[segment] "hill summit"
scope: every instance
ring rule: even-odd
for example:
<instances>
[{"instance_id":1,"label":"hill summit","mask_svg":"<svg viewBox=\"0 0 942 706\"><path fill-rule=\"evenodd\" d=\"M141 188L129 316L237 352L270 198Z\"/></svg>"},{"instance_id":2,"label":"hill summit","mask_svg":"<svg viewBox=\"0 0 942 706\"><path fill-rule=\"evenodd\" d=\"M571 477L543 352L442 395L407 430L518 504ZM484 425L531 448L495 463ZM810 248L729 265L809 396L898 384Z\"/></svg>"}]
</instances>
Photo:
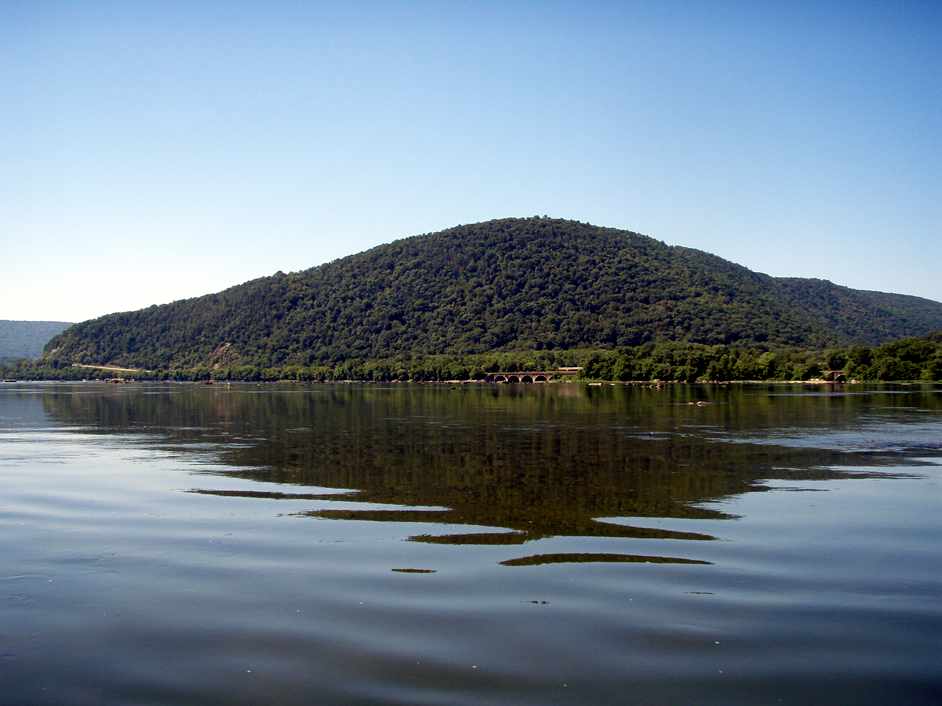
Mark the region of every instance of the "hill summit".
<instances>
[{"instance_id":1,"label":"hill summit","mask_svg":"<svg viewBox=\"0 0 942 706\"><path fill-rule=\"evenodd\" d=\"M113 314L72 326L46 346L45 360L160 368L247 364L265 366L321 363L412 354L460 354L502 350L606 348L660 341L817 347L853 343L878 343L898 337L923 335L942 328L942 303L916 297L850 289L822 280L770 277L699 250L668 245L644 235L567 220L536 218L494 220L400 240L306 270L257 279L213 294L131 312Z\"/></svg>"}]
</instances>

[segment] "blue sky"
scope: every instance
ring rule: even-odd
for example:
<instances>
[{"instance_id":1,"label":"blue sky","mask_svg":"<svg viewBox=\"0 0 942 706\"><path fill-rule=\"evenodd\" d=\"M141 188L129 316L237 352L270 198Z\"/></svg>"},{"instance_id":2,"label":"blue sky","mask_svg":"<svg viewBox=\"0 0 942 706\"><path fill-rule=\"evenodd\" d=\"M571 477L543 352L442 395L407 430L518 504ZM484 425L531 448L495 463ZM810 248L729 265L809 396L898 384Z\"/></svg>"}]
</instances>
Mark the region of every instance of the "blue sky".
<instances>
[{"instance_id":1,"label":"blue sky","mask_svg":"<svg viewBox=\"0 0 942 706\"><path fill-rule=\"evenodd\" d=\"M942 3L507 2L318 3L308 2L1 2L0 4L0 318L77 320L210 292L279 270L302 269L408 235L499 217L545 214L635 230L665 241L703 249L769 274L822 277L854 287L903 292L942 300Z\"/></svg>"}]
</instances>

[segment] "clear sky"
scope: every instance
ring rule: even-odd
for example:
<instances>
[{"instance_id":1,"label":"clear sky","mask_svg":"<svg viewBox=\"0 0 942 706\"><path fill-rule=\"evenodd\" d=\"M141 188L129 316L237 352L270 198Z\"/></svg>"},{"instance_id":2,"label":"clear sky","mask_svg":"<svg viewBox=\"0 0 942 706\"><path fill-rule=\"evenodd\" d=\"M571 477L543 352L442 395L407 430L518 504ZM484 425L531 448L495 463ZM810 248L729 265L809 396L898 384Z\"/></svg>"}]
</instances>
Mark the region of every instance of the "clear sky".
<instances>
[{"instance_id":1,"label":"clear sky","mask_svg":"<svg viewBox=\"0 0 942 706\"><path fill-rule=\"evenodd\" d=\"M665 241L704 249L769 274L823 277L848 286L942 297L942 2L855 2L415 2L51 2L0 2L0 318L74 321L215 291L261 275L302 269L397 238L496 217L544 214L636 230Z\"/></svg>"}]
</instances>

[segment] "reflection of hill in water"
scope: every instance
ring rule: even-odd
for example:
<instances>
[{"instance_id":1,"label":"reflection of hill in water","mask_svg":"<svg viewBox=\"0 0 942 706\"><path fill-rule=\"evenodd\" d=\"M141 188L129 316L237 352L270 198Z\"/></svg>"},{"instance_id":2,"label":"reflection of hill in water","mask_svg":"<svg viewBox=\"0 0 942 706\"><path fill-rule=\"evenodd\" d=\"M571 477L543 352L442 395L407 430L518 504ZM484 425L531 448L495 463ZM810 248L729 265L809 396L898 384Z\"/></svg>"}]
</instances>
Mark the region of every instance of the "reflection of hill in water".
<instances>
[{"instance_id":1,"label":"reflection of hill in water","mask_svg":"<svg viewBox=\"0 0 942 706\"><path fill-rule=\"evenodd\" d=\"M25 394L15 385L0 383L0 428L6 430L42 427L47 421L47 415L40 396L33 394Z\"/></svg>"},{"instance_id":2,"label":"reflection of hill in water","mask_svg":"<svg viewBox=\"0 0 942 706\"><path fill-rule=\"evenodd\" d=\"M802 433L839 429L852 436L873 401L864 396L823 398L770 397L761 391L675 387L662 391L615 388L591 390L575 386L554 386L535 389L416 387L412 386L283 388L166 386L104 388L102 394L70 394L64 388L43 396L46 411L62 424L94 426L104 431L165 433L165 446L185 453L197 443L203 454L208 443L235 477L294 485L357 490L355 494L325 495L287 487L283 493L198 489L200 493L297 499L358 501L403 506L432 506L443 509L325 509L310 514L328 518L466 524L505 529L509 532L414 536L418 541L461 544L512 544L554 535L696 539L712 539L708 535L614 525L593 518L627 516L722 518L722 513L696 506L700 503L761 488L759 478L836 478L829 465L878 466L902 457L887 453L856 453L760 443L727 443L738 435L756 435L783 428ZM913 397L880 397L881 408L910 405ZM939 399L927 392L918 404L939 410ZM713 394L712 404L700 407L686 403Z\"/></svg>"}]
</instances>

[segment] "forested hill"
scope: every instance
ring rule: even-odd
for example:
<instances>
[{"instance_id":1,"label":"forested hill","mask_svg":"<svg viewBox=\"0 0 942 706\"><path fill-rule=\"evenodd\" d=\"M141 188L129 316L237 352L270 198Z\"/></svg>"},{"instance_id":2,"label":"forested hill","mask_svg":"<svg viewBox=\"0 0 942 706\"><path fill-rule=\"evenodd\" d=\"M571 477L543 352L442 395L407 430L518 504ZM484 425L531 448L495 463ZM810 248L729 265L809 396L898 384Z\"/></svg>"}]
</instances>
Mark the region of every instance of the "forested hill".
<instances>
[{"instance_id":1,"label":"forested hill","mask_svg":"<svg viewBox=\"0 0 942 706\"><path fill-rule=\"evenodd\" d=\"M942 304L917 297L853 290L820 280L772 278L698 250L670 246L640 234L565 220L530 218L495 220L396 241L304 271L258 279L214 294L132 312L114 314L73 326L48 344L45 356L53 365L80 362L159 368L205 366L309 364L413 354L624 346L666 340L817 347L855 342L870 343L942 329Z\"/></svg>"},{"instance_id":2,"label":"forested hill","mask_svg":"<svg viewBox=\"0 0 942 706\"><path fill-rule=\"evenodd\" d=\"M0 320L0 360L23 358L37 358L42 354L44 346L48 341L71 325L65 322Z\"/></svg>"}]
</instances>

